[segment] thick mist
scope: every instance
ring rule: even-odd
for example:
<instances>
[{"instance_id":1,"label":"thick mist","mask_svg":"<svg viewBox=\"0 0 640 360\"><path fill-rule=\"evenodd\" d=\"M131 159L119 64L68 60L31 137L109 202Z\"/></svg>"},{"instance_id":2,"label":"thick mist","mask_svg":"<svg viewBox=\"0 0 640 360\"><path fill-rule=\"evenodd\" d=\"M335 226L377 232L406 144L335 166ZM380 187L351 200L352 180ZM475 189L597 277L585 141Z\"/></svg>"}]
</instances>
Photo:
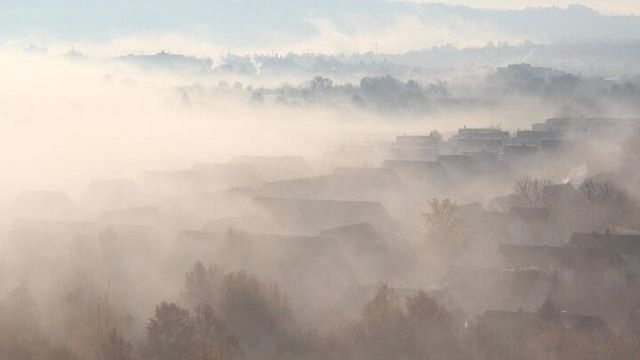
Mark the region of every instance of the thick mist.
<instances>
[{"instance_id":1,"label":"thick mist","mask_svg":"<svg viewBox=\"0 0 640 360\"><path fill-rule=\"evenodd\" d=\"M11 40L0 47L0 276L0 359L31 360L405 359L632 359L640 355L640 288L640 173L637 157L640 138L640 84L633 60L638 44L621 35L621 41L481 46L489 41L532 38L501 16L539 19L545 11L596 24L625 19L611 33L634 25L635 18L607 16L580 8L480 12L493 22L469 23L471 15L448 18L451 26L427 25L409 11L481 11L462 7L374 2L372 20L364 15L352 24L336 10L362 6L350 1L319 17L304 18L315 31L281 39L282 55L259 42L232 51L197 37L138 32L101 39L53 41L45 48ZM415 51L441 42L441 37L457 44ZM384 10L395 9L393 20L385 22ZM184 8L175 21L190 17ZM376 52L364 52L376 41Z\"/></svg>"}]
</instances>

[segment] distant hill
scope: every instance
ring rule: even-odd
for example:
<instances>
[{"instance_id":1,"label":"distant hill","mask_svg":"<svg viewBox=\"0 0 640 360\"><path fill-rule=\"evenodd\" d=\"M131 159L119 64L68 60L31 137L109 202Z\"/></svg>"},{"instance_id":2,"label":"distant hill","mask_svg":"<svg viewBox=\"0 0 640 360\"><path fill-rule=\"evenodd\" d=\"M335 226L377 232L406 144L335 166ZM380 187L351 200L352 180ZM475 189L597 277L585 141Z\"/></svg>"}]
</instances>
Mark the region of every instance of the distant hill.
<instances>
[{"instance_id":1,"label":"distant hill","mask_svg":"<svg viewBox=\"0 0 640 360\"><path fill-rule=\"evenodd\" d=\"M135 33L178 32L189 34L207 34L224 46L267 46L311 38L317 33L316 19L331 23L343 36L350 36L360 31L378 30L393 26L403 19L412 18L430 26L483 26L519 38L559 42L582 40L622 40L640 37L640 18L631 16L607 16L585 6L573 5L566 8L530 8L519 10L500 10L411 2L394 2L378 0L247 0L221 1L191 0L176 1L170 0L117 0L89 3L82 0L61 0L53 2L45 0L3 2L0 12L0 39L44 36L48 39L81 40L106 39Z\"/></svg>"}]
</instances>

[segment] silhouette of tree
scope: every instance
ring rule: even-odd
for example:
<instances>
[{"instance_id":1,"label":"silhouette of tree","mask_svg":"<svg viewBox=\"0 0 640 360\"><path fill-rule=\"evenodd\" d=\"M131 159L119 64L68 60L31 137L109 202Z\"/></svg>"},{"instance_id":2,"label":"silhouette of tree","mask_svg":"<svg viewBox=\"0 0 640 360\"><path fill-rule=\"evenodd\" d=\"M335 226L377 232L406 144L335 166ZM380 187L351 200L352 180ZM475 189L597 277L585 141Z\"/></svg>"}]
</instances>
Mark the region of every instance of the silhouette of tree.
<instances>
[{"instance_id":1,"label":"silhouette of tree","mask_svg":"<svg viewBox=\"0 0 640 360\"><path fill-rule=\"evenodd\" d=\"M551 181L543 179L532 178L528 176L517 178L514 188L515 192L523 196L531 207L544 207L548 205L545 201L553 199L546 199L544 188L554 184Z\"/></svg>"},{"instance_id":2,"label":"silhouette of tree","mask_svg":"<svg viewBox=\"0 0 640 360\"><path fill-rule=\"evenodd\" d=\"M440 200L434 199L429 202L430 210L424 216L428 231L429 238L433 245L441 252L449 256L453 256L457 255L463 250L464 246L461 231L462 229L461 222L457 215L457 205L449 199Z\"/></svg>"},{"instance_id":3,"label":"silhouette of tree","mask_svg":"<svg viewBox=\"0 0 640 360\"><path fill-rule=\"evenodd\" d=\"M147 326L147 343L149 355L152 359L157 360L191 359L195 348L195 326L188 310L181 308L173 303L163 302L156 307L154 316L149 322Z\"/></svg>"},{"instance_id":4,"label":"silhouette of tree","mask_svg":"<svg viewBox=\"0 0 640 360\"><path fill-rule=\"evenodd\" d=\"M107 360L131 360L131 353L133 349L130 343L125 340L115 329L112 329L111 333L106 341L103 345L102 354L102 359Z\"/></svg>"},{"instance_id":5,"label":"silhouette of tree","mask_svg":"<svg viewBox=\"0 0 640 360\"><path fill-rule=\"evenodd\" d=\"M560 321L561 311L557 307L550 297L547 297L545 301L539 310L539 313L542 319L546 321Z\"/></svg>"}]
</instances>

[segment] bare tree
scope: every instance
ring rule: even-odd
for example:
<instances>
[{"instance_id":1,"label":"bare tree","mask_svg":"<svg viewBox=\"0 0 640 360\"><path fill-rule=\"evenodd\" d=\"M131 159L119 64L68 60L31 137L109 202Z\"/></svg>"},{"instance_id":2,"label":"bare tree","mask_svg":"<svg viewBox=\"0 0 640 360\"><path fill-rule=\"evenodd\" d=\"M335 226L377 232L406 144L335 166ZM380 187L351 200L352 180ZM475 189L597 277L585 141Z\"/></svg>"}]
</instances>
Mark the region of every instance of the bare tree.
<instances>
[{"instance_id":1,"label":"bare tree","mask_svg":"<svg viewBox=\"0 0 640 360\"><path fill-rule=\"evenodd\" d=\"M424 215L426 224L428 230L430 239L439 250L443 251L449 255L454 255L459 254L463 247L461 232L462 232L461 222L457 215L457 207L456 203L449 199L440 200L438 199L432 199L429 204L431 210Z\"/></svg>"},{"instance_id":2,"label":"bare tree","mask_svg":"<svg viewBox=\"0 0 640 360\"><path fill-rule=\"evenodd\" d=\"M545 195L545 188L553 184L550 180L533 178L528 176L524 176L517 179L513 190L518 194L524 196L530 206L535 207L546 207L548 198Z\"/></svg>"},{"instance_id":3,"label":"bare tree","mask_svg":"<svg viewBox=\"0 0 640 360\"><path fill-rule=\"evenodd\" d=\"M600 181L589 179L584 182L579 188L579 192L587 202L589 206L586 210L588 211L588 220L591 225L610 227L608 226L620 225L620 222L632 217L635 211L633 202L626 191L610 181Z\"/></svg>"}]
</instances>

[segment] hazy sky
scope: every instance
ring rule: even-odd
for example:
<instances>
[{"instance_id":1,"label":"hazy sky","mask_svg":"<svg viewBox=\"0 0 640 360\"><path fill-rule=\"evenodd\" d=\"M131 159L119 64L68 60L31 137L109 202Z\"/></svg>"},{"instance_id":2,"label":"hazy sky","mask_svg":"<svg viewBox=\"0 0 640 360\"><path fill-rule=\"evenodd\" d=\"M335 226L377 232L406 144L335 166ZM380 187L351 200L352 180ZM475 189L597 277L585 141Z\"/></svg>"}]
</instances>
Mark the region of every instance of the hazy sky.
<instances>
[{"instance_id":1,"label":"hazy sky","mask_svg":"<svg viewBox=\"0 0 640 360\"><path fill-rule=\"evenodd\" d=\"M483 46L489 42L518 44L527 41L542 43L590 40L634 40L640 37L640 18L606 16L601 14L629 15L640 12L640 0L438 0L434 1L350 0L113 0L105 1L71 0L0 0L0 43L15 41L52 48L54 44L65 51L74 47L86 53L116 55L131 52L152 52L167 50L196 55L220 54L228 51L265 52L309 51L343 53L377 50L393 53L444 45L453 45L462 47ZM485 9L523 9L528 7L543 8L520 11L490 11ZM466 5L476 9L438 5L419 5L437 2L448 5ZM567 7L572 4L585 5L600 12L581 7Z\"/></svg>"},{"instance_id":2,"label":"hazy sky","mask_svg":"<svg viewBox=\"0 0 640 360\"><path fill-rule=\"evenodd\" d=\"M603 13L611 14L624 15L635 14L640 15L640 0L442 0L437 2L452 4L466 5L476 7L483 7L507 9L530 7L553 6L565 7L574 4L579 4L591 7ZM433 2L431 1L420 1L423 2Z\"/></svg>"}]
</instances>

